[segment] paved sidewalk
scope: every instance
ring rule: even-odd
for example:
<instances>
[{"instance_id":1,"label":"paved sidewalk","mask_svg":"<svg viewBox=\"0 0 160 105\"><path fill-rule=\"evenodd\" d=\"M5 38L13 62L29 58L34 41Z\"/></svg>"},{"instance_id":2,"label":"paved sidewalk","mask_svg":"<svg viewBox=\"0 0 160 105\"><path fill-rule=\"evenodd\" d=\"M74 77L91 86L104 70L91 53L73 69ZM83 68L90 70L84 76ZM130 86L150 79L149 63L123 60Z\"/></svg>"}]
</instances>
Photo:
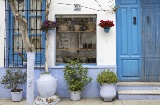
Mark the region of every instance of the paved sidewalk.
<instances>
[{"instance_id":1,"label":"paved sidewalk","mask_svg":"<svg viewBox=\"0 0 160 105\"><path fill-rule=\"evenodd\" d=\"M105 102L100 99L102 98L83 98L79 101L71 101L68 97L67 99L65 98L61 100L57 105L160 105L160 100L115 100L112 102ZM24 100L20 102L12 102L12 100L10 99L0 99L0 105L26 105L26 100Z\"/></svg>"}]
</instances>

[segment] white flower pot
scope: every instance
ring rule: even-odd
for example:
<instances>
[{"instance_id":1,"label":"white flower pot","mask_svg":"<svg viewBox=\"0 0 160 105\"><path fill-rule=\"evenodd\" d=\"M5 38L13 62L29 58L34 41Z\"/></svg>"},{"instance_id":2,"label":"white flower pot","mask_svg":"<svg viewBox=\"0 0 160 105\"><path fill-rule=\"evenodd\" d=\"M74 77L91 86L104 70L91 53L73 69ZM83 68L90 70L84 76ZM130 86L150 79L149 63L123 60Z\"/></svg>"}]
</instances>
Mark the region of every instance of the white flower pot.
<instances>
[{"instance_id":1,"label":"white flower pot","mask_svg":"<svg viewBox=\"0 0 160 105\"><path fill-rule=\"evenodd\" d=\"M27 62L25 61L23 61L23 66L27 67L25 66L27 66Z\"/></svg>"},{"instance_id":2,"label":"white flower pot","mask_svg":"<svg viewBox=\"0 0 160 105\"><path fill-rule=\"evenodd\" d=\"M71 92L71 100L76 101L80 100L81 91L74 91L76 92L72 91Z\"/></svg>"},{"instance_id":3,"label":"white flower pot","mask_svg":"<svg viewBox=\"0 0 160 105\"><path fill-rule=\"evenodd\" d=\"M22 95L23 91L19 92L11 92L12 100L13 101L17 102L22 100Z\"/></svg>"},{"instance_id":4,"label":"white flower pot","mask_svg":"<svg viewBox=\"0 0 160 105\"><path fill-rule=\"evenodd\" d=\"M104 100L105 101L112 101L113 99L116 95L116 90L114 84L103 84L100 88L100 95Z\"/></svg>"},{"instance_id":5,"label":"white flower pot","mask_svg":"<svg viewBox=\"0 0 160 105\"><path fill-rule=\"evenodd\" d=\"M42 74L44 75L40 75L40 77L37 81L37 86L39 93L41 97L49 97L54 96L57 88L57 79L56 79L50 74Z\"/></svg>"}]
</instances>

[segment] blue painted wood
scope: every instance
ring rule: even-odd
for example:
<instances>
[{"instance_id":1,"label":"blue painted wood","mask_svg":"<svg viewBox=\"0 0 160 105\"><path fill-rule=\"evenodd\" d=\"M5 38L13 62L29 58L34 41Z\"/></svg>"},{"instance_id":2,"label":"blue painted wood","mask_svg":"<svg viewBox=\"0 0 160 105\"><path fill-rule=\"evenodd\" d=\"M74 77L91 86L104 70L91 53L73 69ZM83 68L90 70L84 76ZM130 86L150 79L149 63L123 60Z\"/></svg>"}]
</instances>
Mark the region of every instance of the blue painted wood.
<instances>
[{"instance_id":1,"label":"blue painted wood","mask_svg":"<svg viewBox=\"0 0 160 105\"><path fill-rule=\"evenodd\" d=\"M142 50L143 54L143 62L142 69L144 73L143 75L144 79L144 81L151 81L151 82L155 81L160 81L160 26L159 28L160 22L160 12L159 14L160 6L160 0L142 0L142 6L141 4L142 12L142 45L144 46Z\"/></svg>"},{"instance_id":2,"label":"blue painted wood","mask_svg":"<svg viewBox=\"0 0 160 105\"><path fill-rule=\"evenodd\" d=\"M6 45L6 49L9 49L9 39L10 31L8 27L10 27L9 21L6 21L6 25L5 23L6 27L6 43L5 41ZM5 55L7 59L9 57L9 51L7 50L5 50ZM5 9L9 10L9 7L8 2L6 2L5 7ZM6 59L5 59L4 63L5 61L4 66L9 64L9 60L8 59L6 60ZM9 14L5 13L7 14L5 14L6 20L7 20L11 19L9 18Z\"/></svg>"},{"instance_id":3,"label":"blue painted wood","mask_svg":"<svg viewBox=\"0 0 160 105\"><path fill-rule=\"evenodd\" d=\"M120 7L117 12L117 18L116 16L117 24L117 69L119 81L140 81L141 71L140 72L141 66L141 49L140 44L141 46L140 39L140 33L139 24L140 26L139 19L139 11L140 13L139 6L139 0L117 0L115 4L120 6ZM136 21L135 23L133 17L136 17Z\"/></svg>"},{"instance_id":4,"label":"blue painted wood","mask_svg":"<svg viewBox=\"0 0 160 105\"><path fill-rule=\"evenodd\" d=\"M125 4L130 5L137 4L137 1L139 0L120 0L120 4L122 5Z\"/></svg>"}]
</instances>

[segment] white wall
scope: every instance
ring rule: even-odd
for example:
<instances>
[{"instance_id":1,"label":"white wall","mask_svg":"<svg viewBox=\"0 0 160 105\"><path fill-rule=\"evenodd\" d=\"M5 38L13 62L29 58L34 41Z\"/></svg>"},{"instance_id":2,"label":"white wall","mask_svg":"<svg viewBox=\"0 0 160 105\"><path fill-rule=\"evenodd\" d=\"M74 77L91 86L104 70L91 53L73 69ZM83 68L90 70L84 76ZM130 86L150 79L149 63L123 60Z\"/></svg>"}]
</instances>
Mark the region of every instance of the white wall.
<instances>
[{"instance_id":1,"label":"white wall","mask_svg":"<svg viewBox=\"0 0 160 105\"><path fill-rule=\"evenodd\" d=\"M1 12L0 19L0 67L4 67L4 41L5 27L5 1L4 0L0 0L0 7L1 5L0 14Z\"/></svg>"},{"instance_id":2,"label":"white wall","mask_svg":"<svg viewBox=\"0 0 160 105\"><path fill-rule=\"evenodd\" d=\"M50 0L53 2L51 2L49 18L51 20L55 20L55 14L97 14L97 24L98 24L100 20L113 20L115 24L115 13L112 14L110 13L101 12L85 8L81 7L81 11L74 11L74 6L72 6L75 4L81 4L81 6L83 6L92 8L96 9L101 10L101 9L95 1L96 0ZM103 29L101 27L97 26L97 65L116 65L116 26L115 26L111 28L109 33L105 33ZM1 15L0 16L0 67L3 67L4 65L4 43L5 25L5 1L1 0L0 1L1 8L0 11ZM54 35L51 35L50 40L49 52L50 60L50 66L54 66L55 60L55 42L53 41L55 37L55 33L54 31ZM109 0L97 0L104 10L111 10ZM59 3L74 4L73 5L71 5L58 4L56 3ZM115 4L114 0L113 3L114 4Z\"/></svg>"},{"instance_id":3,"label":"white wall","mask_svg":"<svg viewBox=\"0 0 160 105\"><path fill-rule=\"evenodd\" d=\"M74 4L79 4L82 6L93 8L98 10L102 10L101 9L95 1L96 0L55 0L51 2L49 18L51 20L55 20L55 14L97 14L97 65L116 65L116 26L115 26L111 28L109 33L105 33L103 29L104 28L99 27L98 24L100 20L113 20L114 24L115 22L115 13L109 13L97 11L81 7L81 11L74 11ZM50 46L50 65L53 66L54 66L55 52L54 54L55 47L52 46L55 46L55 43L51 43ZM104 10L111 10L110 5L112 5L113 4L109 3L108 4L109 0L97 0ZM54 40L54 36L56 35L51 35L50 40ZM64 4L56 4L58 3L66 3ZM64 5L66 4L73 4L71 5ZM114 0L112 3L115 4Z\"/></svg>"}]
</instances>

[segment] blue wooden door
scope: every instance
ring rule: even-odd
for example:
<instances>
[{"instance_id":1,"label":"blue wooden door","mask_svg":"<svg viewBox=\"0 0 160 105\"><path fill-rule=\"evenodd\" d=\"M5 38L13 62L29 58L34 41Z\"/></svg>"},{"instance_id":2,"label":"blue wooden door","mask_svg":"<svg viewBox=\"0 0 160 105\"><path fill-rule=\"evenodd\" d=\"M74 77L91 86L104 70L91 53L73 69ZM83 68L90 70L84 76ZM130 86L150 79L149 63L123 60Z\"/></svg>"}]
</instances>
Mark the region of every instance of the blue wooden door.
<instances>
[{"instance_id":1,"label":"blue wooden door","mask_svg":"<svg viewBox=\"0 0 160 105\"><path fill-rule=\"evenodd\" d=\"M160 0L141 0L141 5L142 17L141 15L142 23L142 47L142 61L143 79L145 81L152 81L150 82L157 81L155 82L160 81Z\"/></svg>"},{"instance_id":2,"label":"blue wooden door","mask_svg":"<svg viewBox=\"0 0 160 105\"><path fill-rule=\"evenodd\" d=\"M140 81L141 79L141 51L140 32L140 17L139 0L116 0L116 5L120 6L119 7L118 11L116 12L117 30L117 52L117 69L119 81Z\"/></svg>"}]
</instances>

